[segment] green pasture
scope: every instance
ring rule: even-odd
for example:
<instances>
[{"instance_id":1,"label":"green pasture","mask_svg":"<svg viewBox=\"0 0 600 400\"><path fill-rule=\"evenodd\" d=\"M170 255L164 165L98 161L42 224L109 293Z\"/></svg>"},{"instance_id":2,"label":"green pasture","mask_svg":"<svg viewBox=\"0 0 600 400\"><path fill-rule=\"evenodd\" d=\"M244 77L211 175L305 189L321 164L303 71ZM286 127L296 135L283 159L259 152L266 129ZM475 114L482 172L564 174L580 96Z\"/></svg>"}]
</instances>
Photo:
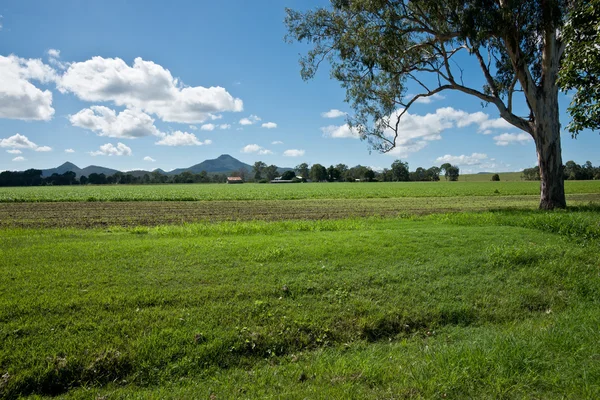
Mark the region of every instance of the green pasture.
<instances>
[{"instance_id":1,"label":"green pasture","mask_svg":"<svg viewBox=\"0 0 600 400\"><path fill-rule=\"evenodd\" d=\"M53 202L76 201L187 201L238 200L290 200L313 199L354 199L377 198L429 197L484 196L502 195L506 196L521 195L539 195L539 182L530 181L508 182L449 182L441 181L437 182L332 183L278 184L247 184L237 185L215 184L142 185L60 186L20 187L0 188L0 202ZM600 193L600 181L566 181L566 193L572 194Z\"/></svg>"},{"instance_id":2,"label":"green pasture","mask_svg":"<svg viewBox=\"0 0 600 400\"><path fill-rule=\"evenodd\" d=\"M101 399L262 398L358 398L492 398L592 399L600 397L600 352L597 341L600 322L600 213L595 205L557 212L510 211L308 221L202 223L149 227L111 227L100 229L1 229L0 239L0 398L57 396L61 398ZM219 195L257 188L283 196L291 189L258 185L237 187L189 185L204 194L214 187ZM306 196L335 185L294 185ZM396 185L414 190L420 185ZM374 189L366 184L349 187ZM381 188L393 192L392 183Z\"/></svg>"}]
</instances>

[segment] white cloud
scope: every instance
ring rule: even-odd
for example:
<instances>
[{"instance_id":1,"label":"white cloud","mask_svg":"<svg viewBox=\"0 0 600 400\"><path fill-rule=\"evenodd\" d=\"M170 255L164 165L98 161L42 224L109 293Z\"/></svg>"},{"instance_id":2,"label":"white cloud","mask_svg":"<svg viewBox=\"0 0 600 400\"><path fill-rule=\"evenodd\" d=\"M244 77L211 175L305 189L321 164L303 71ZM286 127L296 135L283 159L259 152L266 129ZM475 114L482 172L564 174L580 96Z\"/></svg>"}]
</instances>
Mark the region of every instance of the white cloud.
<instances>
[{"instance_id":1,"label":"white cloud","mask_svg":"<svg viewBox=\"0 0 600 400\"><path fill-rule=\"evenodd\" d=\"M170 71L153 62L137 57L131 67L120 58L105 58L97 56L89 60L71 64L58 83L58 87L61 92L71 92L82 100L112 102L116 105L139 109L151 114L155 114L164 121L186 123L200 123L211 118L220 118L215 113L230 111L238 112L243 110L243 103L241 99L232 97L223 87L188 87L172 76Z\"/></svg>"},{"instance_id":2,"label":"white cloud","mask_svg":"<svg viewBox=\"0 0 600 400\"><path fill-rule=\"evenodd\" d=\"M265 155L272 154L274 153L270 150L266 149L256 144L249 144L244 147L241 151L243 153L256 153L260 155Z\"/></svg>"},{"instance_id":3,"label":"white cloud","mask_svg":"<svg viewBox=\"0 0 600 400\"><path fill-rule=\"evenodd\" d=\"M157 145L174 146L191 146L195 145L199 146L212 144L211 140L200 141L194 134L186 132L176 131L175 132L168 134L156 143Z\"/></svg>"},{"instance_id":4,"label":"white cloud","mask_svg":"<svg viewBox=\"0 0 600 400\"><path fill-rule=\"evenodd\" d=\"M47 55L52 58L60 58L60 50L54 49L50 49L47 51Z\"/></svg>"},{"instance_id":5,"label":"white cloud","mask_svg":"<svg viewBox=\"0 0 600 400\"><path fill-rule=\"evenodd\" d=\"M132 153L131 148L122 143L118 142L116 147L110 143L105 144L101 146L99 150L94 152L89 152L93 156L103 155L110 156L130 156Z\"/></svg>"},{"instance_id":6,"label":"white cloud","mask_svg":"<svg viewBox=\"0 0 600 400\"><path fill-rule=\"evenodd\" d=\"M37 151L49 151L52 149L47 146L39 146L30 140L24 135L18 133L14 135L5 139L0 139L0 148L26 149L29 149Z\"/></svg>"},{"instance_id":7,"label":"white cloud","mask_svg":"<svg viewBox=\"0 0 600 400\"><path fill-rule=\"evenodd\" d=\"M242 125L251 125L259 121L261 121L261 118L255 115L250 115L249 117L240 119L239 124Z\"/></svg>"},{"instance_id":8,"label":"white cloud","mask_svg":"<svg viewBox=\"0 0 600 400\"><path fill-rule=\"evenodd\" d=\"M0 29L1 31L3 27L2 23L2 20L3 16L1 14L0 16Z\"/></svg>"},{"instance_id":9,"label":"white cloud","mask_svg":"<svg viewBox=\"0 0 600 400\"><path fill-rule=\"evenodd\" d=\"M361 137L356 129L351 129L348 124L345 124L340 126L331 125L326 127L321 128L324 137L339 138L350 138L357 139Z\"/></svg>"},{"instance_id":10,"label":"white cloud","mask_svg":"<svg viewBox=\"0 0 600 400\"><path fill-rule=\"evenodd\" d=\"M154 124L154 119L149 115L141 111L137 110L126 109L118 114L113 110L107 107L101 106L93 106L68 117L72 125L98 132L98 136L103 136L119 138L136 138L154 135L155 136L163 136L164 134L159 131Z\"/></svg>"},{"instance_id":11,"label":"white cloud","mask_svg":"<svg viewBox=\"0 0 600 400\"><path fill-rule=\"evenodd\" d=\"M434 94L434 95L426 97L421 97L416 100L415 103L424 104L429 104L435 101L437 101L445 99L445 96L442 95L438 93ZM410 98L414 97L414 95L408 95L405 97Z\"/></svg>"},{"instance_id":12,"label":"white cloud","mask_svg":"<svg viewBox=\"0 0 600 400\"><path fill-rule=\"evenodd\" d=\"M332 109L328 111L321 113L321 116L324 118L337 118L342 117L346 115L346 113L336 109Z\"/></svg>"},{"instance_id":13,"label":"white cloud","mask_svg":"<svg viewBox=\"0 0 600 400\"><path fill-rule=\"evenodd\" d=\"M144 161L153 162L157 161L156 160L149 156L147 156L143 158Z\"/></svg>"},{"instance_id":14,"label":"white cloud","mask_svg":"<svg viewBox=\"0 0 600 400\"><path fill-rule=\"evenodd\" d=\"M274 141L270 144L274 145L278 145L285 144L281 141Z\"/></svg>"},{"instance_id":15,"label":"white cloud","mask_svg":"<svg viewBox=\"0 0 600 400\"><path fill-rule=\"evenodd\" d=\"M283 153L284 156L291 157L299 157L304 155L305 154L305 150L295 149L288 149L290 150L285 150Z\"/></svg>"},{"instance_id":16,"label":"white cloud","mask_svg":"<svg viewBox=\"0 0 600 400\"><path fill-rule=\"evenodd\" d=\"M266 122L268 123L263 123L262 126L263 128L272 129L277 128L277 124L273 122Z\"/></svg>"},{"instance_id":17,"label":"white cloud","mask_svg":"<svg viewBox=\"0 0 600 400\"><path fill-rule=\"evenodd\" d=\"M201 126L201 130L206 131L212 131L214 130L216 126L214 124L210 123L209 124L205 124Z\"/></svg>"},{"instance_id":18,"label":"white cloud","mask_svg":"<svg viewBox=\"0 0 600 400\"><path fill-rule=\"evenodd\" d=\"M527 133L524 132L520 133L504 133L500 135L493 137L493 140L496 141L496 145L501 146L506 146L512 144L525 144L532 141L532 137Z\"/></svg>"},{"instance_id":19,"label":"white cloud","mask_svg":"<svg viewBox=\"0 0 600 400\"><path fill-rule=\"evenodd\" d=\"M7 57L0 56L0 99L0 118L5 118L25 120L50 120L55 112L52 106L52 93L48 90L41 90L29 81L35 80L45 84L57 80L57 75L53 69L38 59L24 59L11 55Z\"/></svg>"},{"instance_id":20,"label":"white cloud","mask_svg":"<svg viewBox=\"0 0 600 400\"><path fill-rule=\"evenodd\" d=\"M373 166L369 166L371 167L367 167L376 172L381 172L385 169L383 167Z\"/></svg>"},{"instance_id":21,"label":"white cloud","mask_svg":"<svg viewBox=\"0 0 600 400\"><path fill-rule=\"evenodd\" d=\"M40 146L35 149L36 152L47 152L52 151L52 148L48 146Z\"/></svg>"},{"instance_id":22,"label":"white cloud","mask_svg":"<svg viewBox=\"0 0 600 400\"><path fill-rule=\"evenodd\" d=\"M20 156L13 158L12 161L17 162L27 161L26 160L24 157Z\"/></svg>"},{"instance_id":23,"label":"white cloud","mask_svg":"<svg viewBox=\"0 0 600 400\"><path fill-rule=\"evenodd\" d=\"M221 124L220 126L219 124L219 129L223 130L230 129L231 127L231 125L229 124Z\"/></svg>"},{"instance_id":24,"label":"white cloud","mask_svg":"<svg viewBox=\"0 0 600 400\"><path fill-rule=\"evenodd\" d=\"M64 153L75 153L75 150L70 148L68 149L63 150L66 152Z\"/></svg>"},{"instance_id":25,"label":"white cloud","mask_svg":"<svg viewBox=\"0 0 600 400\"><path fill-rule=\"evenodd\" d=\"M435 113L429 113L425 115L418 115L407 112L402 116L398 129L398 136L396 140L396 147L386 154L398 157L405 157L410 154L417 152L427 146L430 141L440 140L442 131L454 128L464 128L473 125L477 125L479 132L491 131L491 129L498 129L506 126L506 122L501 119L490 119L489 115L482 112L470 113L450 107L436 109ZM397 110L391 118L390 122L395 123L397 117L403 110ZM387 129L384 134L391 138L395 135L391 129Z\"/></svg>"},{"instance_id":26,"label":"white cloud","mask_svg":"<svg viewBox=\"0 0 600 400\"><path fill-rule=\"evenodd\" d=\"M197 127L193 125L189 125L189 128L192 130L197 130L198 128Z\"/></svg>"},{"instance_id":27,"label":"white cloud","mask_svg":"<svg viewBox=\"0 0 600 400\"><path fill-rule=\"evenodd\" d=\"M12 150L7 150L7 153L12 154L22 154L22 151L17 149L10 149Z\"/></svg>"},{"instance_id":28,"label":"white cloud","mask_svg":"<svg viewBox=\"0 0 600 400\"><path fill-rule=\"evenodd\" d=\"M480 165L483 161L488 159L487 154L481 153L472 153L470 156L468 155L453 156L449 154L439 157L435 161L436 164L440 164L449 163L453 165L463 166L466 165Z\"/></svg>"}]
</instances>

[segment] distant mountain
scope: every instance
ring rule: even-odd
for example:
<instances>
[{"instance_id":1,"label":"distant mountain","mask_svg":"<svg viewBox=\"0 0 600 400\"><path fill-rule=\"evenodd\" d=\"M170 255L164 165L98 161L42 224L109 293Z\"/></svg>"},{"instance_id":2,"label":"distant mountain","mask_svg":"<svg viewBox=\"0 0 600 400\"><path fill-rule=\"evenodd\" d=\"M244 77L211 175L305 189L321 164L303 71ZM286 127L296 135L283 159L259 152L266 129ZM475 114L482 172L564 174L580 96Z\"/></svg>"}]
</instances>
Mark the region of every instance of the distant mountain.
<instances>
[{"instance_id":1,"label":"distant mountain","mask_svg":"<svg viewBox=\"0 0 600 400\"><path fill-rule=\"evenodd\" d=\"M154 171L167 175L174 175L188 171L194 173L198 173L205 171L210 174L221 173L228 173L245 169L251 174L253 166L242 162L227 154L224 154L215 159L206 160L200 163L187 168L180 168L167 172L159 168ZM48 177L55 173L59 174L63 174L68 171L72 171L76 173L77 177L84 175L89 177L90 174L95 173L99 174L102 173L109 176L121 171L113 169L94 165L86 167L82 169L70 162L66 162L55 168L46 169L42 170L42 177ZM151 175L153 171L137 170L125 172L135 176L140 177L146 174ZM278 172L282 173L293 168L278 167Z\"/></svg>"},{"instance_id":2,"label":"distant mountain","mask_svg":"<svg viewBox=\"0 0 600 400\"><path fill-rule=\"evenodd\" d=\"M245 169L249 172L251 172L253 167L250 165L242 162L227 154L224 154L215 159L207 160L187 168L181 168L173 170L167 173L169 175L176 175L188 171L194 173L199 173L204 170L208 173L223 173L242 170L240 169Z\"/></svg>"},{"instance_id":3,"label":"distant mountain","mask_svg":"<svg viewBox=\"0 0 600 400\"><path fill-rule=\"evenodd\" d=\"M103 173L108 176L115 174L118 170L93 165L86 167L82 169L74 164L69 162L65 162L65 163L56 168L46 169L42 170L42 176L45 177L51 176L52 174L56 173L60 175L66 172L71 171L76 173L77 177L79 177L83 175L88 176L93 173L97 173L98 174Z\"/></svg>"}]
</instances>

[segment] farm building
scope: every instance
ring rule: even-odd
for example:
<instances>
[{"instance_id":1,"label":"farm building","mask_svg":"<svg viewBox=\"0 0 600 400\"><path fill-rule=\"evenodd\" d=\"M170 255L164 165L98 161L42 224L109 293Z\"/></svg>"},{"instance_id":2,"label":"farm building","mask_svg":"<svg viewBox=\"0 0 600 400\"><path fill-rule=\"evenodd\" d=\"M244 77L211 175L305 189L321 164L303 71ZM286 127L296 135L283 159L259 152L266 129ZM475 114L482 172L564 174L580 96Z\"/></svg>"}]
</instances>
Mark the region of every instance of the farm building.
<instances>
[{"instance_id":1,"label":"farm building","mask_svg":"<svg viewBox=\"0 0 600 400\"><path fill-rule=\"evenodd\" d=\"M239 184L244 183L242 178L240 177L227 177L227 184Z\"/></svg>"}]
</instances>

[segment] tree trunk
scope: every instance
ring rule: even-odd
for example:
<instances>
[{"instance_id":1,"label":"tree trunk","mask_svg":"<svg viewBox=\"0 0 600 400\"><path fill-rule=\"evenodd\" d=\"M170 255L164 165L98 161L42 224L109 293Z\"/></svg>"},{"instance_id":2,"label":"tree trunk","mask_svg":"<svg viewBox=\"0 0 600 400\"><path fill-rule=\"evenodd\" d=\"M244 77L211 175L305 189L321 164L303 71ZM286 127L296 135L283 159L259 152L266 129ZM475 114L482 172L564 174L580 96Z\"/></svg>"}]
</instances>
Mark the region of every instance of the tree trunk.
<instances>
[{"instance_id":1,"label":"tree trunk","mask_svg":"<svg viewBox=\"0 0 600 400\"><path fill-rule=\"evenodd\" d=\"M566 208L566 203L561 148L560 127L557 96L553 96L553 92L545 101L540 101L537 115L534 136L538 158L541 182L541 195L539 209L551 210L555 208Z\"/></svg>"}]
</instances>

